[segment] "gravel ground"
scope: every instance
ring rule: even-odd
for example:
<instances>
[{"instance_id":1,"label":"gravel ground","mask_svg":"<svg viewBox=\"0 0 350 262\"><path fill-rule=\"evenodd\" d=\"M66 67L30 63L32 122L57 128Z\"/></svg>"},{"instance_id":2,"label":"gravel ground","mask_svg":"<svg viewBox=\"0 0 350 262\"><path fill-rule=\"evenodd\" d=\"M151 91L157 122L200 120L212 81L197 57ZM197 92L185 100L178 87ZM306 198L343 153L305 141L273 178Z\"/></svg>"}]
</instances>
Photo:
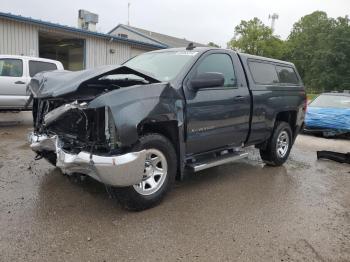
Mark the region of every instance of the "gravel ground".
<instances>
[{"instance_id":1,"label":"gravel ground","mask_svg":"<svg viewBox=\"0 0 350 262\"><path fill-rule=\"evenodd\" d=\"M184 181L178 182L159 207L137 213L125 211L107 195L103 185L89 179L83 182L74 182L43 160L33 161L35 154L29 150L25 140L26 134L30 129L30 113L0 114L0 165L0 261L123 261L127 260L148 261L333 261L350 261L350 165L316 160L316 150L350 151L350 141L319 138L300 134L287 163L283 167L274 168L263 166L256 149L248 149L250 156L247 160L214 168L190 176Z\"/></svg>"}]
</instances>

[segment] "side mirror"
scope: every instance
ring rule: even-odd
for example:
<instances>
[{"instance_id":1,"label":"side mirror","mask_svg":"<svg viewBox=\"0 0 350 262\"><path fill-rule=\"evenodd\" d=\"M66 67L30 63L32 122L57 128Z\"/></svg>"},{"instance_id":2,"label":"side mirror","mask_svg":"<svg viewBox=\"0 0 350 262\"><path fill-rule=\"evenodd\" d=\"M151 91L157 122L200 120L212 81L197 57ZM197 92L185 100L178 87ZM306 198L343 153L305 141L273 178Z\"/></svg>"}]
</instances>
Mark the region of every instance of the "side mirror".
<instances>
[{"instance_id":1,"label":"side mirror","mask_svg":"<svg viewBox=\"0 0 350 262\"><path fill-rule=\"evenodd\" d=\"M218 87L219 87L223 86L225 81L224 77L222 73L212 72L207 72L197 76L190 81L190 87L194 90L205 88Z\"/></svg>"}]
</instances>

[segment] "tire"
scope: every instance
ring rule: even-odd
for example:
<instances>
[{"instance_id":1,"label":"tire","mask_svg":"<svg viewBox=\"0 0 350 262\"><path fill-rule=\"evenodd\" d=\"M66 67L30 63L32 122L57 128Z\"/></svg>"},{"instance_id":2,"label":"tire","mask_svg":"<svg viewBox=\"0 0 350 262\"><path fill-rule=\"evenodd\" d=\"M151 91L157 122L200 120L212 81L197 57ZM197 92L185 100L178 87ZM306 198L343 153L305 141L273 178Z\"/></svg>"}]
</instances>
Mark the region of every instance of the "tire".
<instances>
[{"instance_id":1,"label":"tire","mask_svg":"<svg viewBox=\"0 0 350 262\"><path fill-rule=\"evenodd\" d=\"M120 188L116 187L108 187L108 191L112 197L116 198L124 209L135 211L141 211L155 206L160 203L170 189L175 179L177 168L177 156L173 144L165 137L159 134L151 133L141 137L136 145L132 149L132 151L139 151L145 149L149 151L147 157L149 161L145 163L145 174L143 182L138 185ZM163 170L163 175L158 175L159 170ZM155 164L158 160L160 161Z\"/></svg>"},{"instance_id":2,"label":"tire","mask_svg":"<svg viewBox=\"0 0 350 262\"><path fill-rule=\"evenodd\" d=\"M260 155L262 159L267 165L274 166L280 166L284 164L288 158L293 144L293 140L292 133L290 125L286 122L277 122L275 128L271 137L268 142L267 147L263 149L260 149Z\"/></svg>"}]
</instances>

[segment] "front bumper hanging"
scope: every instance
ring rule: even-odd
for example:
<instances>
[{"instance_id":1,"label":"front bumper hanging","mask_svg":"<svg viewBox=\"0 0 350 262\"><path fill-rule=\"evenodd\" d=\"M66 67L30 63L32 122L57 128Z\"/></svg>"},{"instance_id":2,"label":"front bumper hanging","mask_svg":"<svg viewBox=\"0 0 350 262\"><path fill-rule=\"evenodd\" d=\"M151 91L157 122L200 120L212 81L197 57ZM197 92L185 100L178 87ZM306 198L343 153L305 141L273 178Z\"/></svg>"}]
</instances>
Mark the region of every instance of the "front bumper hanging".
<instances>
[{"instance_id":1,"label":"front bumper hanging","mask_svg":"<svg viewBox=\"0 0 350 262\"><path fill-rule=\"evenodd\" d=\"M56 152L57 158L56 166L60 168L63 173L69 174L78 173L87 175L105 184L113 186L129 186L140 183L142 181L146 156L146 150L118 155L112 156L105 156L92 154L88 152L82 151L77 154L72 154L63 150L59 145L59 138L55 136L38 135L31 133L28 138L32 150L38 153L46 151Z\"/></svg>"}]
</instances>

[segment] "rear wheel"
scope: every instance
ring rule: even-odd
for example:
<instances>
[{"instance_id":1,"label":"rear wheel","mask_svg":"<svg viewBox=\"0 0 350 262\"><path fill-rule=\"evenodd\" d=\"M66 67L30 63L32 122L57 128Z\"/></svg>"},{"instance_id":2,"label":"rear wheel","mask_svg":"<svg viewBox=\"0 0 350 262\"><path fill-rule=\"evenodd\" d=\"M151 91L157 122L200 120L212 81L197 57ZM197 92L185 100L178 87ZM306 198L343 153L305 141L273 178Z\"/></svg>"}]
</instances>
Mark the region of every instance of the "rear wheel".
<instances>
[{"instance_id":1,"label":"rear wheel","mask_svg":"<svg viewBox=\"0 0 350 262\"><path fill-rule=\"evenodd\" d=\"M280 166L288 159L292 145L292 132L289 124L285 122L278 122L270 139L269 139L267 147L263 149L260 149L260 155L263 161L267 164L273 166Z\"/></svg>"},{"instance_id":2,"label":"rear wheel","mask_svg":"<svg viewBox=\"0 0 350 262\"><path fill-rule=\"evenodd\" d=\"M139 141L132 151L139 151L145 149L146 151L146 156L143 180L138 184L127 187L120 188L114 187L109 188L110 193L119 201L124 208L131 210L138 211L153 207L159 203L170 189L175 178L177 166L177 159L175 150L171 142L165 137L159 134L148 134L141 137Z\"/></svg>"}]
</instances>

